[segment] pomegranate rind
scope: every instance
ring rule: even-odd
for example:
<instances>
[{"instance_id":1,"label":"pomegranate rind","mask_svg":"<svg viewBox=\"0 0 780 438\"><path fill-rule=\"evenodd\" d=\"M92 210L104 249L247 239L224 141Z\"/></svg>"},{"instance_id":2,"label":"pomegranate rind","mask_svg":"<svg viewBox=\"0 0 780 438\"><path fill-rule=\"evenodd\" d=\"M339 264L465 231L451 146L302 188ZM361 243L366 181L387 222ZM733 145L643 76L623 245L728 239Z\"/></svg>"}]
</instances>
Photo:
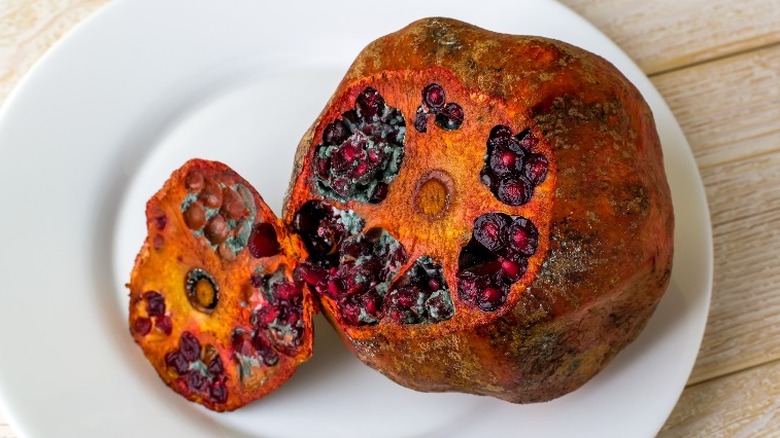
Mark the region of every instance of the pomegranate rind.
<instances>
[{"instance_id":1,"label":"pomegranate rind","mask_svg":"<svg viewBox=\"0 0 780 438\"><path fill-rule=\"evenodd\" d=\"M420 256L429 256L442 266L456 306L454 318L434 324L403 326L386 318L376 325L355 327L343 323L334 300L320 296L324 313L349 348L364 362L402 385L421 391L456 391L487 395L518 403L538 402L553 399L582 386L642 331L668 286L672 267L674 217L660 144L651 111L637 89L608 61L574 46L550 39L499 34L451 19L423 19L370 44L358 56L325 108L300 142L283 215L288 224L299 207L313 198L356 213L366 222L365 229L384 228L405 247L409 262L400 269L399 276ZM326 125L355 104L356 96L368 86L377 90L388 104L402 111L407 123L404 161L383 202L376 204L326 199L315 188L311 159ZM512 286L505 303L495 311L485 312L458 299L456 291L459 251L471 239L474 218L491 211L529 218L539 231L538 247L522 279ZM550 166L528 204L513 207L500 202L480 180L489 132L497 125L509 126L515 133L528 128L539 140L535 153L542 154ZM422 89L433 82L443 86L448 100L462 105L466 118L457 130L444 130L429 122L423 133L413 127ZM430 171L444 171L452 181L446 212L431 218L415 209L415 188Z\"/></svg>"},{"instance_id":2,"label":"pomegranate rind","mask_svg":"<svg viewBox=\"0 0 780 438\"><path fill-rule=\"evenodd\" d=\"M299 346L285 353L278 352L278 363L272 366L240 366L232 344L232 335L236 328L251 330L253 311L271 304L251 284L252 274L281 270L290 280L297 261L305 256L305 249L297 237L290 234L248 182L222 163L197 159L189 161L171 175L162 188L147 203L146 211L148 235L136 259L128 287L130 291L129 320L131 334L164 383L189 400L216 411L232 411L272 392L293 374L299 364L307 360L312 354L314 300L305 286L302 291L301 308L303 335ZM191 188L195 184L187 178L194 174L219 185L227 192L233 188L244 197L233 199L235 205L224 204L219 213L229 217L231 212L244 211L241 219L228 219L228 227L232 226L232 248L216 245L208 238L205 225L194 231L183 218L188 206L195 202L208 202ZM200 342L202 358L188 366L192 369L199 369L207 376L211 375L203 369L208 357L218 353L224 369L224 377L220 377L228 393L224 401L212 397L210 390L194 391L184 378L166 363L166 355L178 349L181 337L186 331ZM249 254L246 243L247 233L241 226L250 228L259 223L269 223L274 226L280 246L280 254L258 259ZM194 270L207 273L218 288L218 299L212 309L195 307L187 293L187 277ZM170 334L158 326L157 317L150 315L145 297L151 290L161 294L165 299L165 315L170 322ZM148 333L137 330L135 325L139 319L155 321Z\"/></svg>"}]
</instances>

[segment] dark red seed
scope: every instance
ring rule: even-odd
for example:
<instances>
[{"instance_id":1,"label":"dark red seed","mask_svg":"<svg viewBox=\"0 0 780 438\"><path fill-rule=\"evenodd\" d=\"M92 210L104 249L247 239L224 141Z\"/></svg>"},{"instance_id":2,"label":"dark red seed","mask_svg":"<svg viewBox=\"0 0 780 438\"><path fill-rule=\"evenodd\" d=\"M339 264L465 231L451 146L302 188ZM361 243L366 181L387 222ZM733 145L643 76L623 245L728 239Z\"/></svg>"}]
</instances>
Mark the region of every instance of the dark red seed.
<instances>
[{"instance_id":1,"label":"dark red seed","mask_svg":"<svg viewBox=\"0 0 780 438\"><path fill-rule=\"evenodd\" d=\"M468 271L462 271L458 273L458 294L460 298L467 302L474 303L479 292L485 281L481 276Z\"/></svg>"},{"instance_id":2,"label":"dark red seed","mask_svg":"<svg viewBox=\"0 0 780 438\"><path fill-rule=\"evenodd\" d=\"M354 186L347 177L343 176L339 176L331 181L331 187L334 192L343 197L347 197L351 196L354 190Z\"/></svg>"},{"instance_id":3,"label":"dark red seed","mask_svg":"<svg viewBox=\"0 0 780 438\"><path fill-rule=\"evenodd\" d=\"M502 271L506 277L510 282L515 282L519 280L525 273L527 269L527 260L522 258L515 260L504 259L501 263L501 267Z\"/></svg>"},{"instance_id":4,"label":"dark red seed","mask_svg":"<svg viewBox=\"0 0 780 438\"><path fill-rule=\"evenodd\" d=\"M369 202L375 204L380 202L384 200L388 193L389 188L388 184L382 182L378 182L375 186L370 196Z\"/></svg>"},{"instance_id":5,"label":"dark red seed","mask_svg":"<svg viewBox=\"0 0 780 438\"><path fill-rule=\"evenodd\" d=\"M494 311L504 303L506 299L505 293L497 287L491 285L482 289L478 299L477 305L483 310L488 311Z\"/></svg>"},{"instance_id":6,"label":"dark red seed","mask_svg":"<svg viewBox=\"0 0 780 438\"><path fill-rule=\"evenodd\" d=\"M198 360L200 358L201 350L201 345L198 339L188 331L182 333L179 343L179 348L184 358L191 362Z\"/></svg>"},{"instance_id":7,"label":"dark red seed","mask_svg":"<svg viewBox=\"0 0 780 438\"><path fill-rule=\"evenodd\" d=\"M233 351L237 354L244 356L252 356L252 349L253 349L250 335L245 331L241 329L234 329L232 333L231 344Z\"/></svg>"},{"instance_id":8,"label":"dark red seed","mask_svg":"<svg viewBox=\"0 0 780 438\"><path fill-rule=\"evenodd\" d=\"M223 242L227 239L229 232L227 222L221 214L216 214L208 223L205 228L204 233L205 235L212 244L217 245Z\"/></svg>"},{"instance_id":9,"label":"dark red seed","mask_svg":"<svg viewBox=\"0 0 780 438\"><path fill-rule=\"evenodd\" d=\"M211 360L208 364L207 367L208 372L213 376L219 375L223 373L224 371L223 363L220 356L217 353Z\"/></svg>"},{"instance_id":10,"label":"dark red seed","mask_svg":"<svg viewBox=\"0 0 780 438\"><path fill-rule=\"evenodd\" d=\"M317 178L325 181L330 178L330 172L331 164L329 158L322 156L320 156L318 152L315 152L315 157L312 162L313 170Z\"/></svg>"},{"instance_id":11,"label":"dark red seed","mask_svg":"<svg viewBox=\"0 0 780 438\"><path fill-rule=\"evenodd\" d=\"M374 88L368 87L356 97L356 107L363 119L371 119L378 115L383 110L385 106L384 100L380 94Z\"/></svg>"},{"instance_id":12,"label":"dark red seed","mask_svg":"<svg viewBox=\"0 0 780 438\"><path fill-rule=\"evenodd\" d=\"M256 258L269 257L279 254L281 250L276 231L272 224L264 222L254 226L249 237L248 244L248 250L252 256Z\"/></svg>"},{"instance_id":13,"label":"dark red seed","mask_svg":"<svg viewBox=\"0 0 780 438\"><path fill-rule=\"evenodd\" d=\"M476 241L492 252L498 252L505 244L504 239L505 229L510 225L510 219L507 215L500 213L488 213L480 216L474 222L473 236Z\"/></svg>"},{"instance_id":14,"label":"dark red seed","mask_svg":"<svg viewBox=\"0 0 780 438\"><path fill-rule=\"evenodd\" d=\"M429 107L433 109L438 109L444 106L446 100L445 93L443 89L440 85L435 83L431 83L424 88L422 92L422 98L424 103Z\"/></svg>"},{"instance_id":15,"label":"dark red seed","mask_svg":"<svg viewBox=\"0 0 780 438\"><path fill-rule=\"evenodd\" d=\"M519 144L524 150L529 151L534 149L538 143L538 139L531 133L529 129L525 129L516 135L515 137L519 143Z\"/></svg>"},{"instance_id":16,"label":"dark red seed","mask_svg":"<svg viewBox=\"0 0 780 438\"><path fill-rule=\"evenodd\" d=\"M189 371L186 375L186 379L187 385L189 389L195 392L203 392L207 387L208 383L205 377L199 370L194 369Z\"/></svg>"},{"instance_id":17,"label":"dark red seed","mask_svg":"<svg viewBox=\"0 0 780 438\"><path fill-rule=\"evenodd\" d=\"M327 125L323 132L323 142L328 144L337 145L341 143L347 139L351 134L348 127L339 119L335 120Z\"/></svg>"},{"instance_id":18,"label":"dark red seed","mask_svg":"<svg viewBox=\"0 0 780 438\"><path fill-rule=\"evenodd\" d=\"M276 289L276 295L280 300L285 301L291 301L296 300L302 296L302 292L300 288L296 287L293 283L284 283L279 285Z\"/></svg>"},{"instance_id":19,"label":"dark red seed","mask_svg":"<svg viewBox=\"0 0 780 438\"><path fill-rule=\"evenodd\" d=\"M510 128L506 126L502 125L495 125L491 130L489 135L488 146L507 146L510 141L512 133Z\"/></svg>"},{"instance_id":20,"label":"dark red seed","mask_svg":"<svg viewBox=\"0 0 780 438\"><path fill-rule=\"evenodd\" d=\"M529 182L521 177L507 176L499 180L499 183L496 189L496 195L499 200L506 204L513 206L519 206L525 204L530 200L532 193L532 188Z\"/></svg>"},{"instance_id":21,"label":"dark red seed","mask_svg":"<svg viewBox=\"0 0 780 438\"><path fill-rule=\"evenodd\" d=\"M175 350L166 354L165 358L165 362L169 369L173 369L176 373L180 375L184 375L189 369L189 363L186 358L182 355L180 351Z\"/></svg>"},{"instance_id":22,"label":"dark red seed","mask_svg":"<svg viewBox=\"0 0 780 438\"><path fill-rule=\"evenodd\" d=\"M228 392L226 387L224 383L220 382L215 382L211 387L209 392L210 396L215 403L219 403L221 404L226 402L228 397Z\"/></svg>"},{"instance_id":23,"label":"dark red seed","mask_svg":"<svg viewBox=\"0 0 780 438\"><path fill-rule=\"evenodd\" d=\"M443 107L435 117L435 123L444 130L456 130L462 125L465 116L463 108L456 103L450 102Z\"/></svg>"},{"instance_id":24,"label":"dark red seed","mask_svg":"<svg viewBox=\"0 0 780 438\"><path fill-rule=\"evenodd\" d=\"M155 318L155 325L156 329L169 336L172 332L172 321L170 317L166 315L162 315Z\"/></svg>"},{"instance_id":25,"label":"dark red seed","mask_svg":"<svg viewBox=\"0 0 780 438\"><path fill-rule=\"evenodd\" d=\"M429 114L423 110L421 105L417 110L415 115L414 126L417 131L424 134L427 130L427 125Z\"/></svg>"},{"instance_id":26,"label":"dark red seed","mask_svg":"<svg viewBox=\"0 0 780 438\"><path fill-rule=\"evenodd\" d=\"M258 332L252 339L252 345L262 359L265 365L272 366L278 363L279 357L275 350L271 347L270 343L267 339L264 334Z\"/></svg>"},{"instance_id":27,"label":"dark red seed","mask_svg":"<svg viewBox=\"0 0 780 438\"><path fill-rule=\"evenodd\" d=\"M134 320L133 327L134 332L142 336L144 336L150 333L152 327L152 323L150 319L145 317L139 317Z\"/></svg>"},{"instance_id":28,"label":"dark red seed","mask_svg":"<svg viewBox=\"0 0 780 438\"><path fill-rule=\"evenodd\" d=\"M523 217L517 217L510 226L506 230L505 238L509 246L510 251L518 253L527 256L533 255L536 251L538 243L538 231L534 224L529 220Z\"/></svg>"},{"instance_id":29,"label":"dark red seed","mask_svg":"<svg viewBox=\"0 0 780 438\"><path fill-rule=\"evenodd\" d=\"M164 314L166 309L165 299L161 294L155 291L148 291L142 296L146 302L146 306L147 314L152 317L160 316Z\"/></svg>"},{"instance_id":30,"label":"dark red seed","mask_svg":"<svg viewBox=\"0 0 780 438\"><path fill-rule=\"evenodd\" d=\"M524 170L526 178L535 186L541 184L546 177L548 169L548 163L546 158L540 154L532 154L525 163Z\"/></svg>"}]
</instances>

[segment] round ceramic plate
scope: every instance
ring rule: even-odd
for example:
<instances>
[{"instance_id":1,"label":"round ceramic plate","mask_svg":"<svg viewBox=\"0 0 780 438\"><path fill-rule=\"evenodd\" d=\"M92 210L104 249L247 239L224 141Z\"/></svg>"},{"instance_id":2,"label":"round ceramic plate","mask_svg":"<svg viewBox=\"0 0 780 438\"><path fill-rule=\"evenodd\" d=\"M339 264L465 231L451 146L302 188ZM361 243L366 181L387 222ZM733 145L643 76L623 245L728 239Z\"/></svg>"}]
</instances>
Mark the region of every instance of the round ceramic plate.
<instances>
[{"instance_id":1,"label":"round ceramic plate","mask_svg":"<svg viewBox=\"0 0 780 438\"><path fill-rule=\"evenodd\" d=\"M477 8L451 1L401 2L369 8L362 1L259 2L255 1L117 0L72 32L41 60L10 97L0 117L0 196L2 211L0 266L0 408L23 436L158 436L162 437L265 436L373 437L428 436L653 436L667 418L686 382L701 341L710 299L712 270L711 233L705 195L691 152L675 119L647 78L612 42L576 14L551 1L482 0ZM298 139L316 117L354 57L365 44L418 18L435 15L450 16L499 32L542 35L567 41L607 57L637 85L652 106L663 145L677 219L675 264L670 287L644 333L598 376L576 392L545 404L515 405L488 398L459 394L423 394L399 387L354 359L325 323L318 321L315 355L286 385L268 397L232 414L215 414L188 402L165 387L133 343L126 327L127 291L124 286L145 233L144 204L174 169L193 156L227 162L254 184L273 208L279 213Z\"/></svg>"}]
</instances>

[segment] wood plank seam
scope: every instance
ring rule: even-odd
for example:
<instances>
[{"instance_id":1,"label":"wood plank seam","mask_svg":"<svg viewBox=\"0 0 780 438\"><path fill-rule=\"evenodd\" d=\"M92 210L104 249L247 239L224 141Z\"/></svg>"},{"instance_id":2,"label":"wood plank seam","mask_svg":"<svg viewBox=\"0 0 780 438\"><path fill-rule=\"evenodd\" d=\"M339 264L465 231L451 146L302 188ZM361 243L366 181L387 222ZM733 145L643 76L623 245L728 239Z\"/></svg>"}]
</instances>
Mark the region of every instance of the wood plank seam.
<instances>
[{"instance_id":1,"label":"wood plank seam","mask_svg":"<svg viewBox=\"0 0 780 438\"><path fill-rule=\"evenodd\" d=\"M646 73L649 78L654 78L659 76L705 65L711 63L724 60L735 57L748 54L765 49L769 49L780 46L780 42L773 42L765 44L752 47L747 49L739 50L725 54L714 56L710 58L694 61L690 63L648 73Z\"/></svg>"}]
</instances>

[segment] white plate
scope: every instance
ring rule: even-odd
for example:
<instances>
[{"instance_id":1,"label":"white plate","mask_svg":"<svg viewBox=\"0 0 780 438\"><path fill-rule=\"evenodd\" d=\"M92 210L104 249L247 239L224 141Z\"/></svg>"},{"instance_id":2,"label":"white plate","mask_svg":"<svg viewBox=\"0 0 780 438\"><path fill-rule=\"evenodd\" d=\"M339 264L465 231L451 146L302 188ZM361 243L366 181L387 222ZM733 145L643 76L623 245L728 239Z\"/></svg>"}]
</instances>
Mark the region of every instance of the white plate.
<instances>
[{"instance_id":1,"label":"white plate","mask_svg":"<svg viewBox=\"0 0 780 438\"><path fill-rule=\"evenodd\" d=\"M662 426L683 388L697 354L708 311L712 274L711 233L705 195L691 151L674 117L646 77L611 41L574 13L551 1L525 2L482 0L477 8L454 1L397 1L373 9L358 1L255 2L251 1L117 0L75 30L43 58L9 99L0 118L0 243L0 407L18 433L28 437L51 436L191 436L475 436L652 436ZM354 56L371 40L431 14L459 18L496 31L549 36L574 43L612 60L640 89L654 110L664 149L677 218L675 266L669 290L643 335L585 387L550 403L522 406L464 394L424 394L401 388L356 361L320 320L314 358L276 393L236 413L218 415L189 403L164 387L131 340L125 325L127 298L124 286L144 234L144 203L175 167L194 156L223 160L250 180L278 213L298 139L320 111Z\"/></svg>"}]
</instances>

